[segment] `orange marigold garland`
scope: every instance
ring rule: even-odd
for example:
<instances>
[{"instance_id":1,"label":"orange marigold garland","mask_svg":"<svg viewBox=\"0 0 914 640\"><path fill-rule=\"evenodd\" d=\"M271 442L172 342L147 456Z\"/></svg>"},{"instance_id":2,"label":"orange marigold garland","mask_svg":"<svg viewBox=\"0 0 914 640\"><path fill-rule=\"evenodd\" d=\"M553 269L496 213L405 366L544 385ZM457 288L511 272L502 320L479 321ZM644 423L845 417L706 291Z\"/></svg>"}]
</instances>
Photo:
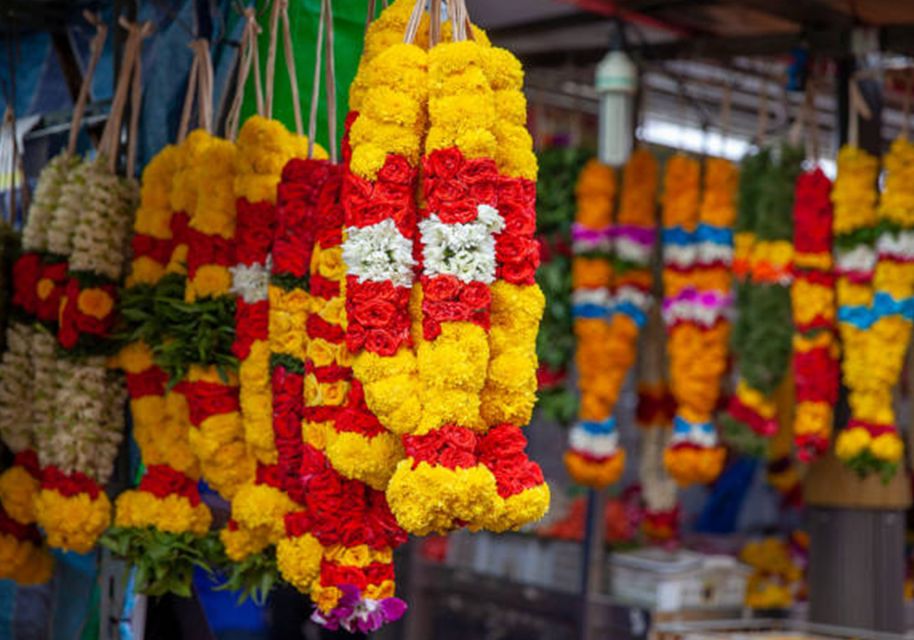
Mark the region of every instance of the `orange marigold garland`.
<instances>
[{"instance_id":1,"label":"orange marigold garland","mask_svg":"<svg viewBox=\"0 0 914 640\"><path fill-rule=\"evenodd\" d=\"M800 175L796 184L794 211L794 277L791 293L795 332L793 340L793 367L796 401L794 424L794 442L798 458L803 462L810 462L825 454L830 444L834 406L838 399L839 357L834 276L831 257L833 213L830 197L831 182L818 168Z\"/></svg>"},{"instance_id":2,"label":"orange marigold garland","mask_svg":"<svg viewBox=\"0 0 914 640\"><path fill-rule=\"evenodd\" d=\"M655 196L657 184L656 160L645 150L636 150L625 167L617 226L612 226L612 212L615 188L612 170L594 161L585 167L578 185L578 214L573 233L576 257L573 262L573 310L578 346L576 360L582 387L581 420L571 431L569 451L565 455L565 463L571 476L579 483L599 487L611 484L619 478L624 467L624 452L617 448L618 436L613 411L626 376L635 359L638 333L645 322L650 302L650 265L655 233Z\"/></svg>"},{"instance_id":3,"label":"orange marigold garland","mask_svg":"<svg viewBox=\"0 0 914 640\"><path fill-rule=\"evenodd\" d=\"M730 327L727 315L732 304L729 270L732 258L732 226L735 216L736 167L727 160L713 158L706 160L704 192L699 202L699 163L685 156L677 155L669 160L666 173L663 210L664 238L664 318L668 328L668 344L671 389L677 405L672 438L663 458L668 471L680 485L711 483L720 474L725 456L724 448L719 446L714 421L721 379L727 367L727 349Z\"/></svg>"}]
</instances>

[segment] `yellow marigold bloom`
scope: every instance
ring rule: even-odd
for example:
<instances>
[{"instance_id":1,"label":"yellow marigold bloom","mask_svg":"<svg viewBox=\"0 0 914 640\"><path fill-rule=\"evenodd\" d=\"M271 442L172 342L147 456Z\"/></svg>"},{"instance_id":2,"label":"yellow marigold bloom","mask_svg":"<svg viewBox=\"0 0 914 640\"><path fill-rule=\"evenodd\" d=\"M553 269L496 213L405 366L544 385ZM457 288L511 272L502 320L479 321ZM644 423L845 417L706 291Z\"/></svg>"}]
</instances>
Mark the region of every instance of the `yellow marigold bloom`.
<instances>
[{"instance_id":1,"label":"yellow marigold bloom","mask_svg":"<svg viewBox=\"0 0 914 640\"><path fill-rule=\"evenodd\" d=\"M235 495L232 501L232 516L239 524L248 529L261 531L272 544L277 542L285 535L284 516L297 508L295 502L280 490L268 485L250 483L241 487Z\"/></svg>"},{"instance_id":2,"label":"yellow marigold bloom","mask_svg":"<svg viewBox=\"0 0 914 640\"><path fill-rule=\"evenodd\" d=\"M359 433L345 432L338 432L334 429L327 432L328 439L325 450L328 459L335 469L344 477L361 481L380 491L385 490L396 465L405 456L399 437L392 433L382 433L370 438Z\"/></svg>"},{"instance_id":3,"label":"yellow marigold bloom","mask_svg":"<svg viewBox=\"0 0 914 640\"><path fill-rule=\"evenodd\" d=\"M0 502L3 508L12 519L22 524L30 524L35 522L34 499L40 489L40 481L32 476L25 468L17 465L9 468L0 475Z\"/></svg>"},{"instance_id":4,"label":"yellow marigold bloom","mask_svg":"<svg viewBox=\"0 0 914 640\"><path fill-rule=\"evenodd\" d=\"M141 256L132 261L129 275L126 280L125 285L128 288L142 284L155 284L164 276L166 271L165 266L147 256Z\"/></svg>"},{"instance_id":5,"label":"yellow marigold bloom","mask_svg":"<svg viewBox=\"0 0 914 640\"><path fill-rule=\"evenodd\" d=\"M299 590L306 592L310 590L312 581L317 577L322 556L323 548L316 538L308 534L294 538L286 537L279 541L276 549L277 565L283 578Z\"/></svg>"},{"instance_id":6,"label":"yellow marigold bloom","mask_svg":"<svg viewBox=\"0 0 914 640\"><path fill-rule=\"evenodd\" d=\"M117 498L116 505L115 525L121 527L139 528L152 527L162 531L177 533L191 532L197 535L204 535L209 529L213 518L208 507L202 502L196 506L192 506L186 497L178 495L169 495L164 498L159 498L145 491L132 490L123 493Z\"/></svg>"},{"instance_id":7,"label":"yellow marigold bloom","mask_svg":"<svg viewBox=\"0 0 914 640\"><path fill-rule=\"evenodd\" d=\"M658 162L651 152L644 148L640 148L633 151L624 168L619 210L619 224L629 224L643 226L653 226L655 222L655 214L658 177Z\"/></svg>"},{"instance_id":8,"label":"yellow marigold bloom","mask_svg":"<svg viewBox=\"0 0 914 640\"><path fill-rule=\"evenodd\" d=\"M550 501L550 490L547 483L543 483L534 487L526 489L519 493L504 499L499 498L498 507L483 523L485 529L496 532L514 530L528 523L537 521L543 517L548 510Z\"/></svg>"},{"instance_id":9,"label":"yellow marigold bloom","mask_svg":"<svg viewBox=\"0 0 914 640\"><path fill-rule=\"evenodd\" d=\"M44 489L35 497L34 508L37 522L46 533L48 544L55 548L83 553L89 552L95 545L99 537L109 525L111 518L111 503L103 491L94 501L88 494L83 493L70 497L66 497L54 490Z\"/></svg>"},{"instance_id":10,"label":"yellow marigold bloom","mask_svg":"<svg viewBox=\"0 0 914 640\"><path fill-rule=\"evenodd\" d=\"M31 552L26 561L12 570L9 577L20 586L31 586L45 584L50 581L53 574L54 564L54 557L45 546L37 547L31 545Z\"/></svg>"},{"instance_id":11,"label":"yellow marigold bloom","mask_svg":"<svg viewBox=\"0 0 914 640\"><path fill-rule=\"evenodd\" d=\"M794 430L797 435L805 435L824 434L830 432L833 412L831 406L826 402L802 402L797 404L794 422Z\"/></svg>"},{"instance_id":12,"label":"yellow marigold bloom","mask_svg":"<svg viewBox=\"0 0 914 640\"><path fill-rule=\"evenodd\" d=\"M914 145L903 137L899 137L892 144L889 152L885 157L886 178L884 188L879 201L879 213L881 218L906 228L914 226Z\"/></svg>"},{"instance_id":13,"label":"yellow marigold bloom","mask_svg":"<svg viewBox=\"0 0 914 640\"><path fill-rule=\"evenodd\" d=\"M851 428L845 430L838 434L835 450L836 455L839 459L847 461L857 456L870 446L872 439L867 430L863 428Z\"/></svg>"},{"instance_id":14,"label":"yellow marigold bloom","mask_svg":"<svg viewBox=\"0 0 914 640\"><path fill-rule=\"evenodd\" d=\"M726 456L726 451L722 446L710 449L680 448L667 448L664 452L664 466L680 487L695 484L706 484L719 476Z\"/></svg>"},{"instance_id":15,"label":"yellow marigold bloom","mask_svg":"<svg viewBox=\"0 0 914 640\"><path fill-rule=\"evenodd\" d=\"M845 146L838 153L838 177L834 184L831 194L831 198L834 205L834 218L833 227L836 234L849 233L862 228L874 226L877 221L876 208L877 193L876 189L878 166L878 160L864 150L850 146Z\"/></svg>"},{"instance_id":16,"label":"yellow marigold bloom","mask_svg":"<svg viewBox=\"0 0 914 640\"><path fill-rule=\"evenodd\" d=\"M122 348L118 355L118 366L124 370L127 374L135 374L140 373L148 369L154 365L152 352L148 345L140 341L129 344Z\"/></svg>"},{"instance_id":17,"label":"yellow marigold bloom","mask_svg":"<svg viewBox=\"0 0 914 640\"><path fill-rule=\"evenodd\" d=\"M173 178L179 164L180 149L173 145L168 145L153 157L143 170L140 197L140 205L137 210L134 226L135 233L147 235L160 239L171 239L170 219L172 213L170 199Z\"/></svg>"},{"instance_id":18,"label":"yellow marigold bloom","mask_svg":"<svg viewBox=\"0 0 914 640\"><path fill-rule=\"evenodd\" d=\"M705 161L704 189L700 207L700 217L702 222L719 227L732 227L736 217L735 197L738 181L738 170L735 164L726 159L709 157Z\"/></svg>"},{"instance_id":19,"label":"yellow marigold bloom","mask_svg":"<svg viewBox=\"0 0 914 640\"><path fill-rule=\"evenodd\" d=\"M185 298L188 303L201 298L222 296L228 294L231 288L232 276L227 268L221 265L209 264L198 267L193 278L187 283Z\"/></svg>"},{"instance_id":20,"label":"yellow marigold bloom","mask_svg":"<svg viewBox=\"0 0 914 640\"><path fill-rule=\"evenodd\" d=\"M234 562L239 562L252 555L259 553L265 549L270 543L269 539L259 532L249 530L240 526L236 529L232 530L224 527L219 533L220 539L223 544L228 558Z\"/></svg>"},{"instance_id":21,"label":"yellow marigold bloom","mask_svg":"<svg viewBox=\"0 0 914 640\"><path fill-rule=\"evenodd\" d=\"M885 433L874 438L870 444L870 450L875 457L889 463L897 463L901 460L903 452L903 444L899 436L895 433Z\"/></svg>"},{"instance_id":22,"label":"yellow marigold bloom","mask_svg":"<svg viewBox=\"0 0 914 640\"><path fill-rule=\"evenodd\" d=\"M188 223L191 227L203 233L229 239L233 238L235 231L235 194L233 190L233 183L235 175L235 160L236 148L233 142L218 137L211 137L208 144L202 149L196 170L198 183L205 186L198 190L192 217Z\"/></svg>"}]
</instances>

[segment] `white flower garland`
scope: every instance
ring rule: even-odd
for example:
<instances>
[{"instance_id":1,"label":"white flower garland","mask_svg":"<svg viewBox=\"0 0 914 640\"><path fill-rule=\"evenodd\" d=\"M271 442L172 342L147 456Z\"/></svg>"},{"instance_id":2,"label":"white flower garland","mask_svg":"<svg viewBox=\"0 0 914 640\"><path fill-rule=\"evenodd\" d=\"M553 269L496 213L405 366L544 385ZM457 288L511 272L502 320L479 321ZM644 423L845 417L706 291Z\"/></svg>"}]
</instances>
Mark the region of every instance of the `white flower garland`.
<instances>
[{"instance_id":1,"label":"white flower garland","mask_svg":"<svg viewBox=\"0 0 914 640\"><path fill-rule=\"evenodd\" d=\"M391 281L394 286L408 287L412 285L415 262L412 255L413 245L411 240L402 235L392 219L387 218L378 223L362 227L351 226L346 229L346 238L343 244L342 256L350 275L356 276L360 282L371 281L378 282Z\"/></svg>"},{"instance_id":2,"label":"white flower garland","mask_svg":"<svg viewBox=\"0 0 914 640\"><path fill-rule=\"evenodd\" d=\"M619 434L615 432L608 434L593 434L589 433L578 425L574 425L569 434L569 444L574 450L586 452L597 457L608 457L615 453L618 448L619 438Z\"/></svg>"},{"instance_id":3,"label":"white flower garland","mask_svg":"<svg viewBox=\"0 0 914 640\"><path fill-rule=\"evenodd\" d=\"M875 269L877 258L877 254L873 247L861 245L856 247L850 251L836 250L836 271L839 273L870 273Z\"/></svg>"},{"instance_id":4,"label":"white flower garland","mask_svg":"<svg viewBox=\"0 0 914 640\"><path fill-rule=\"evenodd\" d=\"M26 223L23 232L23 246L26 251L37 251L42 252L48 250L48 236L51 224L61 197L63 186L67 181L70 173L78 164L78 159L64 152L51 159L40 174Z\"/></svg>"},{"instance_id":5,"label":"white flower garland","mask_svg":"<svg viewBox=\"0 0 914 640\"><path fill-rule=\"evenodd\" d=\"M15 453L28 448L32 445L32 411L34 384L32 378L32 370L31 345L34 328L23 323L13 321L7 329L7 349L0 364L0 436L9 448Z\"/></svg>"},{"instance_id":6,"label":"white flower garland","mask_svg":"<svg viewBox=\"0 0 914 640\"><path fill-rule=\"evenodd\" d=\"M60 190L60 196L56 207L53 211L47 230L47 250L57 255L68 256L72 253L73 245L73 237L76 227L86 208L86 184L89 174L92 170L91 164L84 162L72 168Z\"/></svg>"},{"instance_id":7,"label":"white flower garland","mask_svg":"<svg viewBox=\"0 0 914 640\"><path fill-rule=\"evenodd\" d=\"M881 257L902 261L909 261L914 260L914 231L910 230L901 230L897 232L886 232L880 235L877 240L876 247L877 253Z\"/></svg>"}]
</instances>

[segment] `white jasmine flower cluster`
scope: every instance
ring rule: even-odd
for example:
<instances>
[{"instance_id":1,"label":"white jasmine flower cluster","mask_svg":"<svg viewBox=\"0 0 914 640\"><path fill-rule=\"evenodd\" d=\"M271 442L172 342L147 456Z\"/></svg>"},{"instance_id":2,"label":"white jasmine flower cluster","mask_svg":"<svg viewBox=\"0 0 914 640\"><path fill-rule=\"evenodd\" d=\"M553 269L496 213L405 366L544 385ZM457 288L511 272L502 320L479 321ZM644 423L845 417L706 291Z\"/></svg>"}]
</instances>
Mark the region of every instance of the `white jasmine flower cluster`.
<instances>
[{"instance_id":1,"label":"white jasmine flower cluster","mask_svg":"<svg viewBox=\"0 0 914 640\"><path fill-rule=\"evenodd\" d=\"M849 251L836 250L836 266L839 273L857 272L866 273L872 272L875 268L877 259L877 254L871 246L860 245Z\"/></svg>"},{"instance_id":2,"label":"white jasmine flower cluster","mask_svg":"<svg viewBox=\"0 0 914 640\"><path fill-rule=\"evenodd\" d=\"M16 453L33 445L32 428L32 407L34 386L32 382L32 364L30 353L33 333L37 330L28 324L12 321L7 330L7 349L0 362L0 436L8 447Z\"/></svg>"},{"instance_id":3,"label":"white jasmine flower cluster","mask_svg":"<svg viewBox=\"0 0 914 640\"><path fill-rule=\"evenodd\" d=\"M232 275L232 282L231 291L235 296L239 296L248 304L253 304L268 299L270 274L272 269L272 257L268 256L265 264L257 264L249 265L237 264L229 269Z\"/></svg>"},{"instance_id":4,"label":"white jasmine flower cluster","mask_svg":"<svg viewBox=\"0 0 914 640\"><path fill-rule=\"evenodd\" d=\"M40 174L23 232L23 248L27 251L49 251L48 235L52 220L60 200L63 186L68 180L70 172L79 164L79 159L63 152L49 161Z\"/></svg>"},{"instance_id":5,"label":"white jasmine flower cluster","mask_svg":"<svg viewBox=\"0 0 914 640\"><path fill-rule=\"evenodd\" d=\"M401 234L393 220L388 218L378 223L362 227L351 226L346 229L346 238L343 244L342 256L350 275L356 276L360 282L369 281L381 282L389 280L397 287L409 287L412 283L415 264L412 253L412 241Z\"/></svg>"},{"instance_id":6,"label":"white jasmine flower cluster","mask_svg":"<svg viewBox=\"0 0 914 640\"><path fill-rule=\"evenodd\" d=\"M476 281L488 284L494 282L496 269L495 240L494 236L504 228L504 220L496 209L488 205L478 205L476 220L468 223L445 224L434 214L418 224L423 246L423 262L424 274L429 277L444 275L454 276L466 283Z\"/></svg>"},{"instance_id":7,"label":"white jasmine flower cluster","mask_svg":"<svg viewBox=\"0 0 914 640\"><path fill-rule=\"evenodd\" d=\"M908 230L904 230L897 232L886 232L880 235L877 241L876 248L879 256L900 260L904 260L909 261L914 259L914 231Z\"/></svg>"}]
</instances>

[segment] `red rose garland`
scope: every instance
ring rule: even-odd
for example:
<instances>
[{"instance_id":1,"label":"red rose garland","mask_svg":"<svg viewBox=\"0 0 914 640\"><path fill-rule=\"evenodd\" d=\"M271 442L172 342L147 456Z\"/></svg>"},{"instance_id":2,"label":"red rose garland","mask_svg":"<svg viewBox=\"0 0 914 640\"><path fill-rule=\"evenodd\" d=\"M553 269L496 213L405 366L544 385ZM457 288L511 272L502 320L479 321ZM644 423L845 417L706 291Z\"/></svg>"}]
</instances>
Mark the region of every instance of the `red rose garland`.
<instances>
[{"instance_id":1,"label":"red rose garland","mask_svg":"<svg viewBox=\"0 0 914 640\"><path fill-rule=\"evenodd\" d=\"M825 453L831 440L832 408L837 401L840 371L837 334L837 316L831 255L832 241L833 211L830 198L831 183L820 169L800 174L796 183L794 213L794 279L791 286L795 331L793 343L793 368L797 406L794 419L794 442L799 460L810 463Z\"/></svg>"}]
</instances>

